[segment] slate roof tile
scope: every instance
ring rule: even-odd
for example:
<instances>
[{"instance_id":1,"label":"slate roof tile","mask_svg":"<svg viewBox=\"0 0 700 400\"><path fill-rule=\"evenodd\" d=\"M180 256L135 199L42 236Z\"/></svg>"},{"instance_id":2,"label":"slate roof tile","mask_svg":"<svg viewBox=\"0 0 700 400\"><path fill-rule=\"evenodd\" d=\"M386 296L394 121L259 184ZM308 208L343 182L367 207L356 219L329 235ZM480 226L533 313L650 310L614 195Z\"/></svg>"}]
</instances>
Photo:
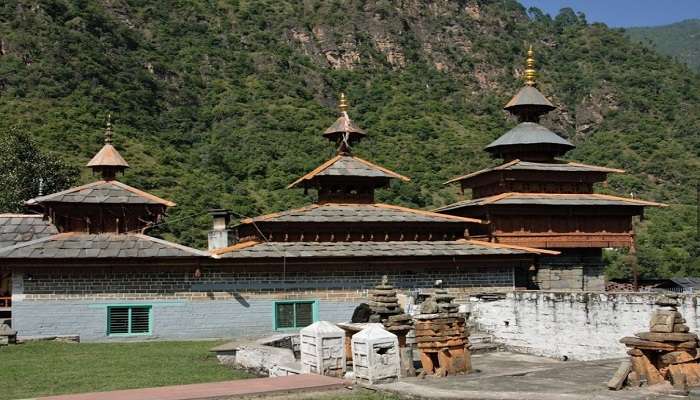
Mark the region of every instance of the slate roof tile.
<instances>
[{"instance_id":1,"label":"slate roof tile","mask_svg":"<svg viewBox=\"0 0 700 400\"><path fill-rule=\"evenodd\" d=\"M241 224L249 224L253 222L270 222L303 223L313 222L320 223L342 223L359 222L363 223L374 222L428 222L451 223L482 223L482 220L452 216L425 211L384 204L316 204L297 209L284 211L242 220Z\"/></svg>"},{"instance_id":2,"label":"slate roof tile","mask_svg":"<svg viewBox=\"0 0 700 400\"><path fill-rule=\"evenodd\" d=\"M451 204L434 210L436 212L441 212L468 207L479 207L489 205L533 205L556 206L648 206L665 207L665 204L628 198L599 194L563 194L541 193L504 193L498 195L470 200L466 200Z\"/></svg>"},{"instance_id":3,"label":"slate roof tile","mask_svg":"<svg viewBox=\"0 0 700 400\"><path fill-rule=\"evenodd\" d=\"M569 162L546 163L522 161L517 159L507 163L478 171L451 179L444 184L447 184L465 180L491 172L498 171L526 170L531 171L568 172L592 172L615 173L623 173L626 171L619 169L590 165L579 163Z\"/></svg>"},{"instance_id":4,"label":"slate roof tile","mask_svg":"<svg viewBox=\"0 0 700 400\"><path fill-rule=\"evenodd\" d=\"M0 214L0 248L16 245L21 242L37 239L52 235L57 233L56 228L46 220L44 220L42 215L30 214Z\"/></svg>"},{"instance_id":5,"label":"slate roof tile","mask_svg":"<svg viewBox=\"0 0 700 400\"><path fill-rule=\"evenodd\" d=\"M34 205L49 202L76 203L109 204L161 204L170 207L176 204L116 181L97 181L92 183L48 195L35 198L27 201L26 205Z\"/></svg>"},{"instance_id":6,"label":"slate roof tile","mask_svg":"<svg viewBox=\"0 0 700 400\"><path fill-rule=\"evenodd\" d=\"M303 182L309 183L319 176L338 176L351 177L374 178L399 179L408 182L409 178L370 162L354 156L344 155L337 155L324 163L309 173L303 176L288 186L288 188L294 187Z\"/></svg>"},{"instance_id":7,"label":"slate roof tile","mask_svg":"<svg viewBox=\"0 0 700 400\"><path fill-rule=\"evenodd\" d=\"M507 255L513 256L542 253L547 254L558 254L558 252L514 246L509 246L463 239L454 241L433 241L429 242L411 241L371 242L251 242L243 243L213 252L216 257L241 259L260 258L277 258L281 257L292 258L337 257L400 257L404 256L415 257Z\"/></svg>"},{"instance_id":8,"label":"slate roof tile","mask_svg":"<svg viewBox=\"0 0 700 400\"><path fill-rule=\"evenodd\" d=\"M56 258L71 258L75 259L88 258L140 258L163 257L199 257L208 256L208 253L198 250L141 234L97 234L75 233L61 233L6 247L0 249L0 258L35 258L39 259Z\"/></svg>"}]
</instances>

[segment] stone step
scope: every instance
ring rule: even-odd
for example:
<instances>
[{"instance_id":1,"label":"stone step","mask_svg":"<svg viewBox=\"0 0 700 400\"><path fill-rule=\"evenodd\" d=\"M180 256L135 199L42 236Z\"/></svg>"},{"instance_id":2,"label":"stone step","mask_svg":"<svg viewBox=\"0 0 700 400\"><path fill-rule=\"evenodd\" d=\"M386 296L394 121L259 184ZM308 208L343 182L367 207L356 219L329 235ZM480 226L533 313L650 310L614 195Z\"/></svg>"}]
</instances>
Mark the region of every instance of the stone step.
<instances>
[{"instance_id":1,"label":"stone step","mask_svg":"<svg viewBox=\"0 0 700 400\"><path fill-rule=\"evenodd\" d=\"M486 343L492 343L493 341L493 335L489 334L475 333L473 333L469 335L469 343L473 344Z\"/></svg>"},{"instance_id":2,"label":"stone step","mask_svg":"<svg viewBox=\"0 0 700 400\"><path fill-rule=\"evenodd\" d=\"M472 354L477 354L493 352L497 352L502 350L502 345L497 343L478 343L474 344L471 344L470 350Z\"/></svg>"}]
</instances>

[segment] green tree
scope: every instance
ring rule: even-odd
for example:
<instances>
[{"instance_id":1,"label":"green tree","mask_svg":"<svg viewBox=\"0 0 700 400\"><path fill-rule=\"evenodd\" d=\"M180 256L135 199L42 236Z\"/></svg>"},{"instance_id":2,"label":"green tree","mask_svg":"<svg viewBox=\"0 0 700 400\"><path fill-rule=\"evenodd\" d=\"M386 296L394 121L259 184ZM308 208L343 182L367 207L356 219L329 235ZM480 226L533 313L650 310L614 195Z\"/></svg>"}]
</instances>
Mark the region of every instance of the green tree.
<instances>
[{"instance_id":1,"label":"green tree","mask_svg":"<svg viewBox=\"0 0 700 400\"><path fill-rule=\"evenodd\" d=\"M66 189L75 182L78 176L77 169L69 166L51 153L41 151L30 137L19 128L16 127L0 130L0 189L0 212L21 212L23 208L23 202L39 195L40 191L47 194Z\"/></svg>"}]
</instances>

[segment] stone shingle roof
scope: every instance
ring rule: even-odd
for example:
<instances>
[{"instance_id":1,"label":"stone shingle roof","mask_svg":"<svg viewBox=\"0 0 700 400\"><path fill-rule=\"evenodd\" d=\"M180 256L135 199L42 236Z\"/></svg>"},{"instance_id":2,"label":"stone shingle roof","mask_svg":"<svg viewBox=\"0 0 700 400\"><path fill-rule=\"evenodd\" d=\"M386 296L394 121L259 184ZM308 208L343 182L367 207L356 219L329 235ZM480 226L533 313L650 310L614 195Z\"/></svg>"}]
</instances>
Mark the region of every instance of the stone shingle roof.
<instances>
[{"instance_id":1,"label":"stone shingle roof","mask_svg":"<svg viewBox=\"0 0 700 400\"><path fill-rule=\"evenodd\" d=\"M599 194L561 194L539 193L514 193L510 192L492 196L458 202L433 210L436 212L441 212L468 207L478 207L490 205L533 205L556 206L646 206L666 207L665 204L628 198Z\"/></svg>"},{"instance_id":2,"label":"stone shingle roof","mask_svg":"<svg viewBox=\"0 0 700 400\"><path fill-rule=\"evenodd\" d=\"M42 215L32 214L0 214L0 248L17 245L16 244L46 237L57 233L56 228L48 221L44 219Z\"/></svg>"},{"instance_id":3,"label":"stone shingle roof","mask_svg":"<svg viewBox=\"0 0 700 400\"><path fill-rule=\"evenodd\" d=\"M342 223L359 222L363 223L374 222L414 222L418 223L427 222L452 223L482 223L482 220L447 215L384 204L331 204L316 204L297 209L289 210L242 220L241 224L249 224L253 222L273 222L306 223L310 222L323 223Z\"/></svg>"},{"instance_id":4,"label":"stone shingle roof","mask_svg":"<svg viewBox=\"0 0 700 400\"><path fill-rule=\"evenodd\" d=\"M531 122L522 122L485 147L489 151L496 151L498 148L517 145L553 145L572 150L575 146L567 140L563 138L541 125Z\"/></svg>"},{"instance_id":5,"label":"stone shingle roof","mask_svg":"<svg viewBox=\"0 0 700 400\"><path fill-rule=\"evenodd\" d=\"M35 198L27 201L26 205L34 205L49 202L76 203L111 204L160 204L171 208L175 203L162 199L150 194L117 181L98 181L88 184L48 195Z\"/></svg>"},{"instance_id":6,"label":"stone shingle roof","mask_svg":"<svg viewBox=\"0 0 700 400\"><path fill-rule=\"evenodd\" d=\"M560 172L592 172L615 173L624 173L625 170L590 165L572 162L546 163L522 161L517 159L498 166L485 169L472 173L454 178L446 182L446 184L464 180L495 171L505 171L522 170L537 171Z\"/></svg>"},{"instance_id":7,"label":"stone shingle roof","mask_svg":"<svg viewBox=\"0 0 700 400\"><path fill-rule=\"evenodd\" d=\"M25 259L54 259L67 258L74 259L97 258L144 258L193 257L208 256L208 253L198 250L141 234L97 234L75 233L61 233L0 249L0 258Z\"/></svg>"},{"instance_id":8,"label":"stone shingle roof","mask_svg":"<svg viewBox=\"0 0 700 400\"><path fill-rule=\"evenodd\" d=\"M519 107L528 106L538 106L543 108L547 111L554 110L556 107L538 90L532 86L524 86L519 91L506 105L504 109L508 110Z\"/></svg>"},{"instance_id":9,"label":"stone shingle roof","mask_svg":"<svg viewBox=\"0 0 700 400\"><path fill-rule=\"evenodd\" d=\"M357 157L346 155L337 155L312 171L297 180L288 186L289 189L303 182L308 182L319 176L336 176L351 177L374 178L399 179L405 181L409 181L410 179L387 169Z\"/></svg>"},{"instance_id":10,"label":"stone shingle roof","mask_svg":"<svg viewBox=\"0 0 700 400\"><path fill-rule=\"evenodd\" d=\"M252 241L240 243L230 247L212 252L216 257L241 259L260 258L305 258L322 257L335 258L348 257L352 258L365 257L435 257L446 256L450 257L459 256L511 256L537 254L559 254L558 252L515 246L502 245L479 241L462 239L454 241L399 241L377 242L261 242Z\"/></svg>"}]
</instances>

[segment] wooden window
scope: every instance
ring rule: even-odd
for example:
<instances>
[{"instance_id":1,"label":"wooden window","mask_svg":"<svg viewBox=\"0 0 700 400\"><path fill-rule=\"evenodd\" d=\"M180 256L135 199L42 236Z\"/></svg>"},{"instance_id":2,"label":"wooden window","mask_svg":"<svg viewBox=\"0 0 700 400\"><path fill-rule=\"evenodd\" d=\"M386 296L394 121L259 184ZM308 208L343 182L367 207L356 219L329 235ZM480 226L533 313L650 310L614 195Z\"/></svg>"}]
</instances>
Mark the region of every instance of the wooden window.
<instances>
[{"instance_id":1,"label":"wooden window","mask_svg":"<svg viewBox=\"0 0 700 400\"><path fill-rule=\"evenodd\" d=\"M302 328L307 326L318 320L318 301L279 301L274 303L273 324L275 330L296 329Z\"/></svg>"},{"instance_id":2,"label":"wooden window","mask_svg":"<svg viewBox=\"0 0 700 400\"><path fill-rule=\"evenodd\" d=\"M152 331L152 308L150 305L140 306L109 306L107 310L108 318L107 334L111 336L126 335L150 335Z\"/></svg>"}]
</instances>

